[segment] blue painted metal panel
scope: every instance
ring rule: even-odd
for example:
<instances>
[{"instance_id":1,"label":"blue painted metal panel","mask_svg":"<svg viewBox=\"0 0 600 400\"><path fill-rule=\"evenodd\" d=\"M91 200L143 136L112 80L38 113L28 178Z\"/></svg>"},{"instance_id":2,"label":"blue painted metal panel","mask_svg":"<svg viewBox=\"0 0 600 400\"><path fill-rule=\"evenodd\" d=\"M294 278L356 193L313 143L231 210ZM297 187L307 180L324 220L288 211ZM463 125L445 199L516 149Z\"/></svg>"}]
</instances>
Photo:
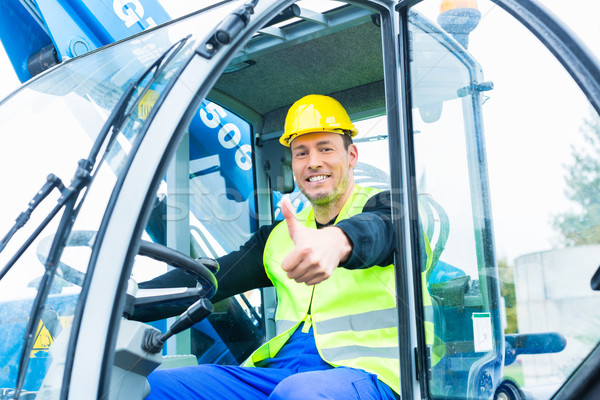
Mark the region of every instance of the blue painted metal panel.
<instances>
[{"instance_id":1,"label":"blue painted metal panel","mask_svg":"<svg viewBox=\"0 0 600 400\"><path fill-rule=\"evenodd\" d=\"M208 160L212 156L219 156L213 163L204 163L201 170L192 168L191 178L197 177L218 171L225 181L226 186L228 190L226 194L228 199L238 201L246 201L253 192L254 186L252 167L251 129L249 124L240 117L210 101L204 101L189 126L190 136L190 159L192 166L196 165L195 161L204 159Z\"/></svg>"},{"instance_id":2,"label":"blue painted metal panel","mask_svg":"<svg viewBox=\"0 0 600 400\"><path fill-rule=\"evenodd\" d=\"M61 60L67 57L72 58L91 50L125 38L142 31L147 28L169 21L170 17L155 0L147 0L142 3L140 0L105 0L101 1L81 0L37 0L38 8L55 44Z\"/></svg>"},{"instance_id":3,"label":"blue painted metal panel","mask_svg":"<svg viewBox=\"0 0 600 400\"><path fill-rule=\"evenodd\" d=\"M30 55L44 47L52 44L51 38L20 2L19 0L5 0L0 3L0 40L15 71L19 80L23 83L32 77L27 68L27 61Z\"/></svg>"},{"instance_id":4,"label":"blue painted metal panel","mask_svg":"<svg viewBox=\"0 0 600 400\"><path fill-rule=\"evenodd\" d=\"M4 366L0 373L0 388L15 388L19 362L24 341L24 333L31 310L33 299L6 302L0 304L0 321L2 321L3 335L0 345L0 365ZM40 348L34 347L31 353L28 367L28 371L24 389L30 391L38 390L52 361L49 351L50 341ZM44 308L55 314L57 318L71 319L75 309L78 295L66 295L56 294L50 296ZM62 326L52 329L51 336L55 339ZM41 333L39 327L35 337Z\"/></svg>"},{"instance_id":5,"label":"blue painted metal panel","mask_svg":"<svg viewBox=\"0 0 600 400\"><path fill-rule=\"evenodd\" d=\"M30 55L51 44L56 48L58 59L72 58L94 49L117 41L138 33L145 29L170 21L170 17L157 0L34 0L38 8L30 11L18 0L5 0L0 3L0 40L20 81L24 82L32 77L27 68L27 61ZM33 12L39 19L32 17Z\"/></svg>"}]
</instances>

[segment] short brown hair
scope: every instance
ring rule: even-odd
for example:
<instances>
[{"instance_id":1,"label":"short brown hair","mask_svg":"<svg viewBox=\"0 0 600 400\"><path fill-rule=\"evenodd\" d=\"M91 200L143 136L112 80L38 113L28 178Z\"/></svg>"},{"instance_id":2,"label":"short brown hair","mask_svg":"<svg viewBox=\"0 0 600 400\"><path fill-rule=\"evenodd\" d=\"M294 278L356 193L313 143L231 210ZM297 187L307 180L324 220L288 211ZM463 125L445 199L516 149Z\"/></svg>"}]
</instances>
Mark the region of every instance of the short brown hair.
<instances>
[{"instance_id":1,"label":"short brown hair","mask_svg":"<svg viewBox=\"0 0 600 400\"><path fill-rule=\"evenodd\" d=\"M354 143L353 142L352 138L350 135L351 132L349 131L344 131L344 132L343 136L342 134L345 150L348 150L349 146Z\"/></svg>"}]
</instances>

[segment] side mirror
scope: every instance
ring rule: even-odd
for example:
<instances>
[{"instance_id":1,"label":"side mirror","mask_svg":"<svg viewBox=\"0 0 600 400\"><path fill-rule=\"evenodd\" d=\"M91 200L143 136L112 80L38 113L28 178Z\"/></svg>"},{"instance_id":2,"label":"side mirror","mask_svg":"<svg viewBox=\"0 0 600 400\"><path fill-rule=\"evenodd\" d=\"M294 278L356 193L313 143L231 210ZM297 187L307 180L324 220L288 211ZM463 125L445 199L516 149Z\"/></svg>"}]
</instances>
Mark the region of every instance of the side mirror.
<instances>
[{"instance_id":1,"label":"side mirror","mask_svg":"<svg viewBox=\"0 0 600 400\"><path fill-rule=\"evenodd\" d=\"M600 265L599 267L596 271L591 279L591 282L590 282L592 290L599 291L600 289Z\"/></svg>"},{"instance_id":2,"label":"side mirror","mask_svg":"<svg viewBox=\"0 0 600 400\"><path fill-rule=\"evenodd\" d=\"M505 365L511 365L515 360L517 355L522 354L536 354L557 353L563 350L566 346L566 339L561 333L553 332L547 333L521 334L511 334L505 336Z\"/></svg>"}]
</instances>

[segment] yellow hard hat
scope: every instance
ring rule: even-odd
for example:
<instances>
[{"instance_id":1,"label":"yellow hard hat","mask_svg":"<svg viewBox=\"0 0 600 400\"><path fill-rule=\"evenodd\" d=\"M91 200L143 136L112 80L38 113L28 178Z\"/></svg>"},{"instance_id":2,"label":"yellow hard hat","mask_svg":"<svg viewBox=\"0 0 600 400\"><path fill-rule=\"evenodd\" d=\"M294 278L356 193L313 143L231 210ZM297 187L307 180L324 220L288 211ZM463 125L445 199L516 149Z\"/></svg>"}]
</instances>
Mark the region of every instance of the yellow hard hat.
<instances>
[{"instance_id":1,"label":"yellow hard hat","mask_svg":"<svg viewBox=\"0 0 600 400\"><path fill-rule=\"evenodd\" d=\"M326 132L342 134L348 133L353 138L358 132L352 123L347 113L341 104L336 100L328 96L311 94L304 97L295 102L290 108L287 114L285 122L284 132L280 139L280 143L285 146L289 147L291 142L295 137L306 134L320 132Z\"/></svg>"}]
</instances>

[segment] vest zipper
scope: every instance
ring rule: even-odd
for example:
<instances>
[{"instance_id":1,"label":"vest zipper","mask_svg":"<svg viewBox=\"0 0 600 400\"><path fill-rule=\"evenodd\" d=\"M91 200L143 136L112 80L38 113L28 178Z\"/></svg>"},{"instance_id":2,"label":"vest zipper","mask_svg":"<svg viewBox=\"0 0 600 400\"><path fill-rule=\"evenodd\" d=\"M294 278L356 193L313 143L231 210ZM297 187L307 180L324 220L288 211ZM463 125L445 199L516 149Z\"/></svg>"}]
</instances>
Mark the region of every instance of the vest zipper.
<instances>
[{"instance_id":1,"label":"vest zipper","mask_svg":"<svg viewBox=\"0 0 600 400\"><path fill-rule=\"evenodd\" d=\"M312 319L310 314L307 314L306 318L305 316L304 324L302 329L302 333L308 333L311 327L312 323Z\"/></svg>"},{"instance_id":2,"label":"vest zipper","mask_svg":"<svg viewBox=\"0 0 600 400\"><path fill-rule=\"evenodd\" d=\"M312 323L311 311L312 309L312 301L314 296L315 286L317 285L313 285L313 286L309 303L309 308L306 315L304 319L304 324L302 328L302 333L308 333L311 327Z\"/></svg>"}]
</instances>

